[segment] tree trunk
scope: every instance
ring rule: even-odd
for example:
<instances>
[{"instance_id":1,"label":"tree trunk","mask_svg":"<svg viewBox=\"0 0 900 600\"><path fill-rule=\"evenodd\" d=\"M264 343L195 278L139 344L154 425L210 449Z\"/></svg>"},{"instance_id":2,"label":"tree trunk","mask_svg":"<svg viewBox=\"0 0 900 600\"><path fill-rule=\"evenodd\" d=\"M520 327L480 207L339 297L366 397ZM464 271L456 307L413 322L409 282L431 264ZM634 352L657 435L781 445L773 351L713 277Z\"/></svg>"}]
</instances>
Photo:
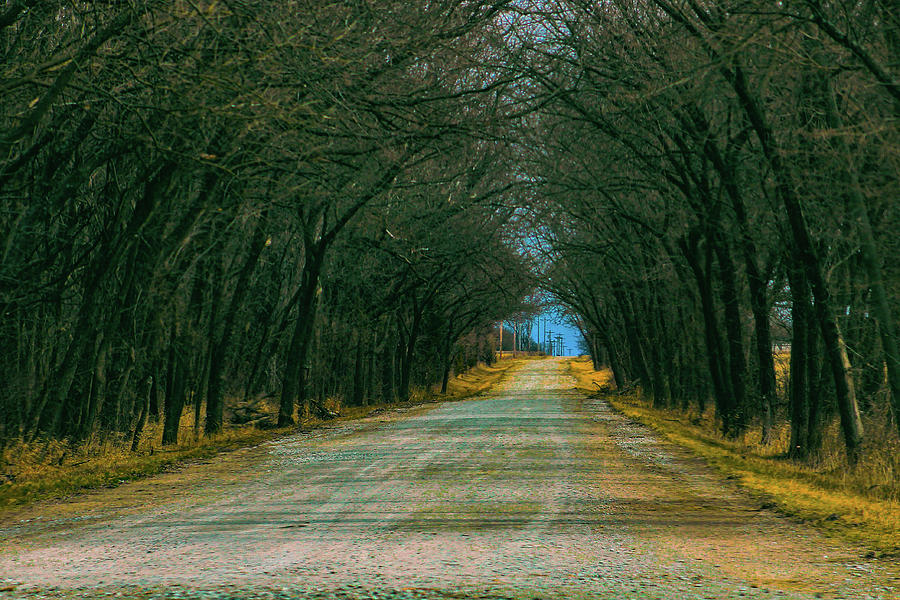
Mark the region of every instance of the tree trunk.
<instances>
[{"instance_id":1,"label":"tree trunk","mask_svg":"<svg viewBox=\"0 0 900 600\"><path fill-rule=\"evenodd\" d=\"M374 389L375 383L375 373L376 365L375 361L376 355L376 334L374 331L371 336L367 345L366 362L366 377L365 396L364 403L367 405L371 403L371 399L375 397Z\"/></svg>"},{"instance_id":2,"label":"tree trunk","mask_svg":"<svg viewBox=\"0 0 900 600\"><path fill-rule=\"evenodd\" d=\"M142 432L147 420L149 411L151 383L150 378L145 378L143 385L147 389L139 396L143 399L141 412L138 418L132 437L131 448L131 452L137 452L140 442Z\"/></svg>"},{"instance_id":3,"label":"tree trunk","mask_svg":"<svg viewBox=\"0 0 900 600\"><path fill-rule=\"evenodd\" d=\"M723 353L711 282L700 263L696 243L689 243L685 241L679 244L686 259L697 284L704 324L704 333L706 345L706 357L712 383L716 409L724 429L731 399L731 392L729 383L724 374ZM710 260L707 260L707 271L708 273Z\"/></svg>"},{"instance_id":4,"label":"tree trunk","mask_svg":"<svg viewBox=\"0 0 900 600\"><path fill-rule=\"evenodd\" d=\"M250 277L256 266L266 241L267 212L265 209L259 217L243 263L239 272L232 296L225 314L221 334L216 340L211 349L207 390L207 408L205 430L206 435L213 435L221 430L224 410L223 385L223 374L227 353L232 337L235 319L249 288ZM214 336L213 330L209 333Z\"/></svg>"},{"instance_id":5,"label":"tree trunk","mask_svg":"<svg viewBox=\"0 0 900 600\"><path fill-rule=\"evenodd\" d=\"M622 391L626 383L626 379L622 370L617 351L614 347L608 347L608 353L610 367L617 390Z\"/></svg>"},{"instance_id":6,"label":"tree trunk","mask_svg":"<svg viewBox=\"0 0 900 600\"><path fill-rule=\"evenodd\" d=\"M422 314L418 307L418 303L414 301L412 322L403 345L400 350L401 361L400 368L400 378L398 390L398 399L402 402L408 401L410 397L411 371L416 344L418 339Z\"/></svg>"},{"instance_id":7,"label":"tree trunk","mask_svg":"<svg viewBox=\"0 0 900 600\"><path fill-rule=\"evenodd\" d=\"M810 316L807 346L806 377L808 394L807 399L808 412L806 422L807 431L806 435L807 445L805 455L808 461L818 458L821 453L824 437L824 431L826 408L823 397L822 357L819 330L814 321L812 307L807 307Z\"/></svg>"},{"instance_id":8,"label":"tree trunk","mask_svg":"<svg viewBox=\"0 0 900 600\"><path fill-rule=\"evenodd\" d=\"M877 323L883 351L894 416L895 425L900 433L900 352L898 348L896 322L886 292L882 270L874 235L868 213L867 204L861 190L857 169L852 165L848 165L844 172L847 188L846 199L851 219L856 226L859 236L860 252L871 295L871 309ZM829 88L827 92L827 113L829 125L834 129L839 130L843 129L843 123L837 108L833 90ZM839 135L829 137L841 157L849 157L853 155L847 147L843 137Z\"/></svg>"},{"instance_id":9,"label":"tree trunk","mask_svg":"<svg viewBox=\"0 0 900 600\"><path fill-rule=\"evenodd\" d=\"M767 444L770 440L774 416L773 411L775 392L775 375L772 348L767 297L767 283L757 264L757 249L750 231L750 225L744 200L735 177L734 167L724 157L710 135L708 122L699 110L695 108L692 112L694 123L703 135L705 153L715 167L730 199L739 231L740 244L746 270L750 295L751 310L753 314L757 361L757 375L762 417L762 443Z\"/></svg>"},{"instance_id":10,"label":"tree trunk","mask_svg":"<svg viewBox=\"0 0 900 600\"><path fill-rule=\"evenodd\" d=\"M719 278L722 284L721 292L724 311L727 338L729 374L732 394L729 399L727 421L723 415L726 436L734 438L742 434L746 427L746 398L745 375L746 371L739 301L735 279L735 268L726 241L722 239L720 234L714 234L714 246L719 266Z\"/></svg>"},{"instance_id":11,"label":"tree trunk","mask_svg":"<svg viewBox=\"0 0 900 600\"><path fill-rule=\"evenodd\" d=\"M648 368L646 364L638 335L638 329L632 315L631 310L624 293L620 290L615 290L614 295L623 318L624 326L624 330L629 349L630 367L629 373L633 376L629 379L637 380L644 385L650 385Z\"/></svg>"},{"instance_id":12,"label":"tree trunk","mask_svg":"<svg viewBox=\"0 0 900 600\"><path fill-rule=\"evenodd\" d=\"M808 387L809 331L814 324L808 289L802 269L789 265L791 275L789 277L792 296L791 318L792 332L790 367L790 414L791 436L789 455L794 458L804 460L808 457L809 449L809 424Z\"/></svg>"},{"instance_id":13,"label":"tree trunk","mask_svg":"<svg viewBox=\"0 0 900 600\"><path fill-rule=\"evenodd\" d=\"M606 347L608 360L609 364L617 390L621 391L626 384L627 380L620 361L618 346L613 340L611 335L602 328L598 328L595 334L604 346Z\"/></svg>"},{"instance_id":14,"label":"tree trunk","mask_svg":"<svg viewBox=\"0 0 900 600\"><path fill-rule=\"evenodd\" d=\"M794 245L793 251L806 272L814 302L816 316L821 330L824 347L834 382L844 439L849 463L854 466L858 460L864 434L853 384L846 367L846 354L842 346L835 316L832 309L830 294L808 229L800 202L795 193L790 175L756 98L750 92L742 70L737 66L732 70L725 69L725 74L732 84L739 100L756 134L774 176L777 195L785 208Z\"/></svg>"},{"instance_id":15,"label":"tree trunk","mask_svg":"<svg viewBox=\"0 0 900 600\"><path fill-rule=\"evenodd\" d=\"M354 374L352 396L352 405L357 406L362 406L365 390L365 381L364 356L363 350L364 344L364 333L358 329L356 336L356 346L354 366Z\"/></svg>"},{"instance_id":16,"label":"tree trunk","mask_svg":"<svg viewBox=\"0 0 900 600\"><path fill-rule=\"evenodd\" d=\"M317 291L325 247L308 245L306 252L297 304L297 316L290 342L283 360L285 370L279 405L278 427L285 427L294 424L294 410L297 403L305 403L307 378L306 366L315 317L317 301Z\"/></svg>"},{"instance_id":17,"label":"tree trunk","mask_svg":"<svg viewBox=\"0 0 900 600\"><path fill-rule=\"evenodd\" d=\"M81 436L86 437L94 431L98 416L102 408L105 395L107 358L110 345L110 335L100 332L99 348L94 359L94 371L90 388L90 393L86 408L86 415L81 427Z\"/></svg>"},{"instance_id":18,"label":"tree trunk","mask_svg":"<svg viewBox=\"0 0 900 600\"><path fill-rule=\"evenodd\" d=\"M394 367L395 355L395 345L392 338L390 325L389 321L386 325L382 340L381 365L381 401L385 404L391 404L395 401L394 386L395 371Z\"/></svg>"},{"instance_id":19,"label":"tree trunk","mask_svg":"<svg viewBox=\"0 0 900 600\"><path fill-rule=\"evenodd\" d=\"M118 235L111 235L103 241L92 264L89 278L82 295L81 308L62 362L54 374L50 377L48 386L29 421L28 437L33 438L41 428L56 436L62 432L64 412L73 408L68 406L78 370L84 359L84 351L96 334L97 312L101 304L96 297L102 292L102 283L107 275L117 264L153 212L159 196L169 183L175 171L174 163L166 163L161 166L157 163L145 171L146 182L144 190L129 217L127 224Z\"/></svg>"},{"instance_id":20,"label":"tree trunk","mask_svg":"<svg viewBox=\"0 0 900 600\"><path fill-rule=\"evenodd\" d=\"M177 444L179 427L185 400L187 362L184 354L183 341L180 334L176 332L177 326L173 324L168 360L166 393L164 404L164 419L162 445L172 445Z\"/></svg>"},{"instance_id":21,"label":"tree trunk","mask_svg":"<svg viewBox=\"0 0 900 600\"><path fill-rule=\"evenodd\" d=\"M658 290L647 285L647 292L650 299L648 303L648 324L650 345L654 363L653 375L655 382L654 386L656 390L654 398L654 406L661 408L672 406L672 377L675 370L671 348L671 337L664 334L665 328L665 321Z\"/></svg>"},{"instance_id":22,"label":"tree trunk","mask_svg":"<svg viewBox=\"0 0 900 600\"><path fill-rule=\"evenodd\" d=\"M217 333L220 321L220 313L224 288L223 259L221 248L210 257L212 265L209 283L209 313L207 321L207 343L206 352L207 356L206 375L206 403L205 434L211 435L219 431L222 425L223 406L217 406L221 398L213 388L213 379L210 377L217 367L213 365L213 361L221 361L222 350L217 348L218 338Z\"/></svg>"},{"instance_id":23,"label":"tree trunk","mask_svg":"<svg viewBox=\"0 0 900 600\"><path fill-rule=\"evenodd\" d=\"M451 352L453 344L449 332L443 336L443 340L441 346L441 357L440 357L442 372L440 394L447 394L451 369Z\"/></svg>"}]
</instances>

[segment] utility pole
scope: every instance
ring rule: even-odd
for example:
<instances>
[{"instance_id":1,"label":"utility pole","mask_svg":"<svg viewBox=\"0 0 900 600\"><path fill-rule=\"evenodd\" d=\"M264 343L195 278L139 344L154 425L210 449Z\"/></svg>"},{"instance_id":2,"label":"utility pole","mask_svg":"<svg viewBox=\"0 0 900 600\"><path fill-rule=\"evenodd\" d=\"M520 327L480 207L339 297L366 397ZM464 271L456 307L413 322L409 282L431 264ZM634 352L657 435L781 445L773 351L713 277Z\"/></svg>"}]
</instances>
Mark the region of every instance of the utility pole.
<instances>
[{"instance_id":1,"label":"utility pole","mask_svg":"<svg viewBox=\"0 0 900 600\"><path fill-rule=\"evenodd\" d=\"M502 360L503 344L503 322L502 319L499 323L499 356L498 360Z\"/></svg>"}]
</instances>

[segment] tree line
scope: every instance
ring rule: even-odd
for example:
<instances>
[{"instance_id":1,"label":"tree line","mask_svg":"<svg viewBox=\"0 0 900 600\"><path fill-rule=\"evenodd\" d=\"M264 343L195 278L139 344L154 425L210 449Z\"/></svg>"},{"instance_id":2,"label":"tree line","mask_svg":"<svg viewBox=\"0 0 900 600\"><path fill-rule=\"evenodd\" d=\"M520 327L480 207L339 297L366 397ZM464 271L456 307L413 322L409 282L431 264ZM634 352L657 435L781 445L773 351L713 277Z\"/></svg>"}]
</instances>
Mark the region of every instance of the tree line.
<instances>
[{"instance_id":1,"label":"tree line","mask_svg":"<svg viewBox=\"0 0 900 600\"><path fill-rule=\"evenodd\" d=\"M528 151L528 170L537 190L531 203L548 288L564 303L582 330L597 365L609 364L620 389L637 382L656 405L705 412L710 399L724 434L735 439L757 426L765 442L779 423L790 423L789 455L814 460L821 450L824 425L836 415L850 464L865 450L868 426L895 440L900 421L900 357L897 338L900 274L897 259L900 87L896 59L900 52L900 18L893 3L876 0L850 3L815 0L784 1L560 0L537 5L530 19L521 18L508 60L528 79L515 92L535 111L519 126L519 143ZM781 391L772 352L774 344L790 347L789 388Z\"/></svg>"},{"instance_id":2,"label":"tree line","mask_svg":"<svg viewBox=\"0 0 900 600\"><path fill-rule=\"evenodd\" d=\"M181 417L190 406L198 433L215 434L223 428L226 400L270 395L279 405L278 425L286 427L333 396L352 404L409 399L411 385L446 385L450 372L493 357L492 324L518 310L529 291L523 281L527 263L510 242L511 200L518 188L501 126L501 97L510 82L474 66L500 41L495 23L506 2L315 2L161 1L83 2L10 0L0 3L0 124L0 254L0 361L0 440L111 437L138 442L145 422L162 414L164 443L177 443Z\"/></svg>"},{"instance_id":3,"label":"tree line","mask_svg":"<svg viewBox=\"0 0 900 600\"><path fill-rule=\"evenodd\" d=\"M175 442L186 405L208 435L223 428L226 398L273 397L283 426L335 396L350 403L407 398L415 385L441 385L472 361L493 359L495 324L530 311L525 300L538 283L565 305L583 334L597 366L608 364L620 389L637 384L659 405L715 414L724 434L736 439L757 426L764 441L788 423L792 457L815 460L828 422L838 420L849 462L858 461L874 429L896 433L900 403L898 216L899 19L891 2L638 0L466 1L271 2L127 0L113 3L7 0L0 5L0 121L0 309L0 351L5 369L0 398L0 439L139 437L144 421L163 413L165 442ZM787 389L772 356L774 347L790 347Z\"/></svg>"}]
</instances>

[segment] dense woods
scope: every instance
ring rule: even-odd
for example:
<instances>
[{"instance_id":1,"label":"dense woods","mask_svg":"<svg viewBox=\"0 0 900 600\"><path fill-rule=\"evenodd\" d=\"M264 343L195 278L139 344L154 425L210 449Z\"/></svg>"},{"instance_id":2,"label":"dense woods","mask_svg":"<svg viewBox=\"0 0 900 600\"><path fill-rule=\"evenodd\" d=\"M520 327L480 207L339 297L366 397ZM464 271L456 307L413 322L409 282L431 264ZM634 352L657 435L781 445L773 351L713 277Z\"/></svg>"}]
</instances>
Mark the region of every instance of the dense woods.
<instances>
[{"instance_id":1,"label":"dense woods","mask_svg":"<svg viewBox=\"0 0 900 600\"><path fill-rule=\"evenodd\" d=\"M266 395L280 404L278 425L287 425L336 396L346 404L409 398L411 386L441 384L452 370L492 358L491 325L517 309L529 290L521 283L526 265L509 240L510 193L515 187L504 139L497 132L502 80L477 69L477 58L497 43L490 27L502 3L443 1L434 3L206 2L41 2L10 0L0 4L3 103L0 107L0 229L2 238L0 352L5 371L0 386L0 440L118 438L136 445L147 420L163 419L163 444L177 442L182 414L192 409L197 434L221 431L226 403Z\"/></svg>"},{"instance_id":2,"label":"dense woods","mask_svg":"<svg viewBox=\"0 0 900 600\"><path fill-rule=\"evenodd\" d=\"M896 449L900 384L897 325L900 290L898 254L898 122L900 99L896 69L900 38L896 5L891 2L713 2L654 0L587 2L575 0L542 4L538 20L523 24L513 58L528 78L527 99L537 111L522 130L533 176L541 191L533 212L542 236L548 285L582 327L596 364L609 364L620 389L637 383L657 406L703 412L713 409L724 435L733 439L757 431L765 444L789 422L790 432L779 437L784 451L799 459L816 459L823 446L823 430L837 419L849 463L855 463L870 444ZM781 378L772 355L777 347L789 365Z\"/></svg>"},{"instance_id":3,"label":"dense woods","mask_svg":"<svg viewBox=\"0 0 900 600\"><path fill-rule=\"evenodd\" d=\"M659 406L715 414L723 435L735 439L754 431L798 460L816 460L829 424L837 421L849 464L863 458L870 439L896 449L900 404L898 216L900 22L893 2L634 0L371 2L124 1L108 3L7 0L0 4L0 199L0 306L0 361L0 440L117 436L135 442L148 419L164 419L163 443L177 442L182 413L192 409L198 434L221 431L227 402L269 395L277 403L282 427L338 396L347 404L406 399L414 386L446 386L449 374L494 357L497 321L517 322L536 283L555 296L582 331L596 366L609 365L620 390L636 385Z\"/></svg>"}]
</instances>

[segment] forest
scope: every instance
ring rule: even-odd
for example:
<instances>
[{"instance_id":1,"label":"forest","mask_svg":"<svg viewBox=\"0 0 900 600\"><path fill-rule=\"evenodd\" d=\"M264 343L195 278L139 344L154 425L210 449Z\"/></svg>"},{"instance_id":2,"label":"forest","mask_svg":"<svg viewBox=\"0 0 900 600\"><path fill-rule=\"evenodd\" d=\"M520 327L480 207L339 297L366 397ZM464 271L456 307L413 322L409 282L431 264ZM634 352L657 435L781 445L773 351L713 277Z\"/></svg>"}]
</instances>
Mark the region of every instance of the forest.
<instances>
[{"instance_id":1,"label":"forest","mask_svg":"<svg viewBox=\"0 0 900 600\"><path fill-rule=\"evenodd\" d=\"M0 440L118 438L136 445L146 420L163 419L162 444L176 443L184 410L194 410L196 431L211 435L221 431L226 400L269 395L279 402L278 426L289 425L337 394L349 405L409 398L411 385L446 383L449 371L494 358L488 334L497 320L520 309L527 292L526 261L510 243L511 193L517 186L497 113L503 88L472 67L500 6L445 2L425 10L407 3L225 2L10 2L2 4L3 126L0 186L3 199L0 350L5 369L0 396Z\"/></svg>"},{"instance_id":2,"label":"forest","mask_svg":"<svg viewBox=\"0 0 900 600\"><path fill-rule=\"evenodd\" d=\"M113 439L135 446L147 421L162 419L162 444L177 443L182 415L193 410L195 435L220 433L228 403L264 396L278 403L277 426L289 426L336 396L348 405L408 399L414 386L445 388L450 375L496 355L498 322L529 312L540 289L581 329L596 369L608 364L619 390L637 387L657 406L714 416L723 436L734 439L756 432L763 444L780 440L788 457L815 464L833 422L848 465L856 465L873 446L897 449L900 407L898 187L900 144L900 15L890 0L856 2L731 0L437 0L433 2L353 1L125 0L114 2L6 0L0 4L0 203L0 361L0 445L24 441Z\"/></svg>"},{"instance_id":3,"label":"forest","mask_svg":"<svg viewBox=\"0 0 900 600\"><path fill-rule=\"evenodd\" d=\"M895 73L900 31L897 12L886 2L653 2L567 2L564 9L540 15L541 34L522 46L533 102L541 110L531 130L532 164L543 193L536 211L552 263L546 284L580 322L597 364L609 363L619 389L637 381L654 404L704 414L710 401L723 436L735 440L754 430L764 445L788 424L783 450L793 458L815 462L822 449L824 432L836 419L847 463L853 466L870 447L889 454L896 449L900 390L897 320L900 292L897 227L900 91Z\"/></svg>"}]
</instances>

